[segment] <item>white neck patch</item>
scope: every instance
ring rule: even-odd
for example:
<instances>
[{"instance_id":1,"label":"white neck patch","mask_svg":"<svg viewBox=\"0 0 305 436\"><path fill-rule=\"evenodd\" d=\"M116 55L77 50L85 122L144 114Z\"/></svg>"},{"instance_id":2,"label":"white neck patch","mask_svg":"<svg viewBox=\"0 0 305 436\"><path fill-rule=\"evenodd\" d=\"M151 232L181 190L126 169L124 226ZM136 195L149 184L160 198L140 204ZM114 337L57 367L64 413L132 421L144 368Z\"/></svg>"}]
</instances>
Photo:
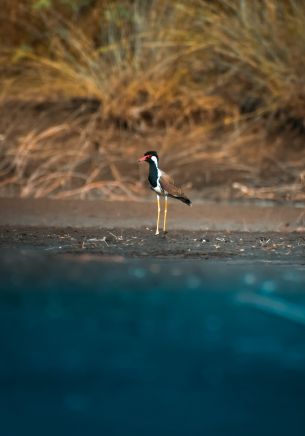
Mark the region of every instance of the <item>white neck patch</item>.
<instances>
[{"instance_id":1,"label":"white neck patch","mask_svg":"<svg viewBox=\"0 0 305 436\"><path fill-rule=\"evenodd\" d=\"M156 156L152 156L151 159L155 164L158 169L158 160Z\"/></svg>"}]
</instances>

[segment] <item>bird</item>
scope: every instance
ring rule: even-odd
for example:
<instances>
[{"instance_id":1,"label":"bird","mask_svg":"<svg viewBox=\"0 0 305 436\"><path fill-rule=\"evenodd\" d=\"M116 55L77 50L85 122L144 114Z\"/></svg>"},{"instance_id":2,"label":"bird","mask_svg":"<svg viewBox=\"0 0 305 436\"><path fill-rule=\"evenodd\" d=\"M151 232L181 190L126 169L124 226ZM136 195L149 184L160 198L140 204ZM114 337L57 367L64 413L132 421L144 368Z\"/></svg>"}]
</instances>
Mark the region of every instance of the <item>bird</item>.
<instances>
[{"instance_id":1,"label":"bird","mask_svg":"<svg viewBox=\"0 0 305 436\"><path fill-rule=\"evenodd\" d=\"M165 206L164 213L163 232L166 233L167 207L168 196L169 197L179 200L186 204L186 205L191 206L192 204L191 200L185 196L181 188L175 185L173 179L167 174L159 168L159 159L158 155L156 151L146 151L142 157L138 159L138 162L147 162L149 165L149 172L148 179L151 189L156 192L157 196L157 205L158 209L157 216L157 223L155 235L159 235L160 207L160 196L164 197Z\"/></svg>"}]
</instances>

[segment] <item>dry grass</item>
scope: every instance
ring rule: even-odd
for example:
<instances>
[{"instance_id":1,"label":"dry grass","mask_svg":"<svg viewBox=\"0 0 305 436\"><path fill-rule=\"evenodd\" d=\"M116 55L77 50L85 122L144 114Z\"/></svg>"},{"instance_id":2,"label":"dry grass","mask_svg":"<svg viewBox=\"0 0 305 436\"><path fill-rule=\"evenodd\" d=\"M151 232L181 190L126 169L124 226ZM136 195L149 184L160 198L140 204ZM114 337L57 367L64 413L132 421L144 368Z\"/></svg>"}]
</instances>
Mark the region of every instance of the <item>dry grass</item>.
<instances>
[{"instance_id":1,"label":"dry grass","mask_svg":"<svg viewBox=\"0 0 305 436\"><path fill-rule=\"evenodd\" d=\"M5 41L0 56L0 78L3 84L1 98L4 103L13 99L35 101L68 101L75 96L99 103L97 109L82 115L80 107L65 112L60 120L52 116L46 107L49 122L25 123L25 131L15 133L12 126L2 128L0 175L2 192L8 192L9 187L22 196L86 197L94 194L112 198L137 197L141 176L132 166L138 153L152 147L161 151L165 166L173 166L179 179L185 182L190 178L193 187L200 188L213 182L224 183L227 176L231 192L271 198L272 192L282 198L303 198L305 111L305 5L295 0L277 1L224 0L218 1L199 0L168 2L164 0L72 2L74 10L55 0L46 8L48 2L5 0L0 19L2 37Z\"/></svg>"}]
</instances>

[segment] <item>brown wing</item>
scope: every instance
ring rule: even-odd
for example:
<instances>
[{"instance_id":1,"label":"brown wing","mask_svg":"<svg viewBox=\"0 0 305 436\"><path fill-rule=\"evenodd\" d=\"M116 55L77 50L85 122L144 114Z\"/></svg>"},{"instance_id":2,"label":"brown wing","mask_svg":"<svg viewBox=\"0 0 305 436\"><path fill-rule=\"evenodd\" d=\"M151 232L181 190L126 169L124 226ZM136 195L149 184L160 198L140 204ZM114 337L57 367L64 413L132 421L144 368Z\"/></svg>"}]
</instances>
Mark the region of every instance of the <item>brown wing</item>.
<instances>
[{"instance_id":1,"label":"brown wing","mask_svg":"<svg viewBox=\"0 0 305 436\"><path fill-rule=\"evenodd\" d=\"M179 197L184 195L181 188L176 186L174 183L173 179L167 174L162 171L161 174L159 181L161 186L164 191L168 192L168 194L177 197L175 196Z\"/></svg>"}]
</instances>

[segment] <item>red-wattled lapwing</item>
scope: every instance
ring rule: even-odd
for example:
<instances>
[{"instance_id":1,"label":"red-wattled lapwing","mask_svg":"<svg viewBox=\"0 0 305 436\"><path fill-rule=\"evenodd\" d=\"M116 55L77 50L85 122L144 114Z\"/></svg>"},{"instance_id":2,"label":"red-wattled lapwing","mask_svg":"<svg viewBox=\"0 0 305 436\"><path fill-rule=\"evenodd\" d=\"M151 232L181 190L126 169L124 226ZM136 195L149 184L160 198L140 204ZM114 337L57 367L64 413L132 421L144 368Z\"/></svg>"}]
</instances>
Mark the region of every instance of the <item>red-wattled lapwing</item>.
<instances>
[{"instance_id":1,"label":"red-wattled lapwing","mask_svg":"<svg viewBox=\"0 0 305 436\"><path fill-rule=\"evenodd\" d=\"M157 203L158 207L157 222L156 235L160 234L159 233L160 205L160 196L163 196L165 200L164 219L163 232L166 232L167 206L167 201L168 197L174 198L179 200L188 205L191 206L191 202L183 193L181 188L177 187L171 177L164 172L159 168L159 159L158 155L156 151L148 151L137 162L144 162L144 161L149 163L149 171L148 180L150 184L152 190L156 191L157 197Z\"/></svg>"}]
</instances>

